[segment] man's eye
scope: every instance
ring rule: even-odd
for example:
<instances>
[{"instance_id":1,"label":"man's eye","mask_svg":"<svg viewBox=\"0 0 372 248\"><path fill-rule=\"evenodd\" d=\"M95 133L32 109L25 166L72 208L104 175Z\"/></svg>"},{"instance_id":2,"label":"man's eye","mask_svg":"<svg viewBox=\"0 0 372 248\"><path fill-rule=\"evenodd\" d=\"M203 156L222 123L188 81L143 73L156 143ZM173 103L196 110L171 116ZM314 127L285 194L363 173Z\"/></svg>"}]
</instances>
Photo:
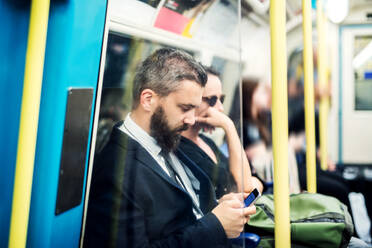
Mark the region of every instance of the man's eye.
<instances>
[{"instance_id":1,"label":"man's eye","mask_svg":"<svg viewBox=\"0 0 372 248\"><path fill-rule=\"evenodd\" d=\"M190 110L192 108L185 106L181 106L181 110L184 112L186 112Z\"/></svg>"}]
</instances>

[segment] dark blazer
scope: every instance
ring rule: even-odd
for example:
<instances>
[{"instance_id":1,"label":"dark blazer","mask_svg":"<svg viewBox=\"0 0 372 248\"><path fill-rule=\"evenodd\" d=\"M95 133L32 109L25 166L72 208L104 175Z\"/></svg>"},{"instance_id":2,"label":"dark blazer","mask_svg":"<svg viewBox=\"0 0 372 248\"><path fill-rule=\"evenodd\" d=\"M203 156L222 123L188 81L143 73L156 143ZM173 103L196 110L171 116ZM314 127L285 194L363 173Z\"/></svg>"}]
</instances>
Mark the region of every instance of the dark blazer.
<instances>
[{"instance_id":1,"label":"dark blazer","mask_svg":"<svg viewBox=\"0 0 372 248\"><path fill-rule=\"evenodd\" d=\"M187 159L183 158L184 164L191 170L201 183L199 194L202 211L206 213L203 217L197 220L192 210L192 201L189 195L184 190L171 180L148 152L137 142L118 129L117 125L113 130L109 142L94 162L87 216L84 247L168 247L172 248L181 247L227 247L229 243L223 228L215 215L209 212L216 204L211 185L208 179L192 161L187 162Z\"/></svg>"},{"instance_id":2,"label":"dark blazer","mask_svg":"<svg viewBox=\"0 0 372 248\"><path fill-rule=\"evenodd\" d=\"M194 161L198 166L208 177L211 181L214 187L216 196L217 198L221 198L224 195L231 192L238 192L236 183L232 174L229 169L229 160L219 149L212 139L209 138L204 135L200 134L199 137L209 146L216 156L217 160L217 163L214 162L207 153L196 144L192 141L182 136L179 147L186 155L186 156Z\"/></svg>"}]
</instances>

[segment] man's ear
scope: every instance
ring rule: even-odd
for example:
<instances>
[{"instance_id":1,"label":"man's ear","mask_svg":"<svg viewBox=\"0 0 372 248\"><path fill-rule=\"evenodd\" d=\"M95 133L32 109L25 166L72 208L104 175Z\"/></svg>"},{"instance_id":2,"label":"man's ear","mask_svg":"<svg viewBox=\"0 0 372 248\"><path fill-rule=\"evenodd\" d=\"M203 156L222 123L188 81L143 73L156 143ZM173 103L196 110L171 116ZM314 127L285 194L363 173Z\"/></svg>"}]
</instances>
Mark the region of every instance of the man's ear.
<instances>
[{"instance_id":1,"label":"man's ear","mask_svg":"<svg viewBox=\"0 0 372 248\"><path fill-rule=\"evenodd\" d=\"M157 95L153 90L149 89L146 89L142 91L140 97L140 103L145 111L149 111L152 112L157 104Z\"/></svg>"}]
</instances>

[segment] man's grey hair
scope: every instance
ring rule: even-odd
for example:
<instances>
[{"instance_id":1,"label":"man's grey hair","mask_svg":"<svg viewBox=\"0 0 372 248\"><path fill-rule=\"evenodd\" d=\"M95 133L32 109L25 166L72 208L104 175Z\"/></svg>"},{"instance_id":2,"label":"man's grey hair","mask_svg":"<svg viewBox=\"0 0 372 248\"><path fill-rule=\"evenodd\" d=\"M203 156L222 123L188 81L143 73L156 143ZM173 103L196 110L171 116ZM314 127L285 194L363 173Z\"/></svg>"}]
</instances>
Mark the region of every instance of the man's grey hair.
<instances>
[{"instance_id":1,"label":"man's grey hair","mask_svg":"<svg viewBox=\"0 0 372 248\"><path fill-rule=\"evenodd\" d=\"M141 92L146 89L150 89L160 96L164 97L177 90L180 85L180 82L184 80L189 80L197 83L202 87L204 87L207 81L207 75L205 70L202 65L195 60L192 56L185 52L171 48L163 48L156 51L142 62L138 68L134 79L133 92L133 103L132 108L135 109L139 106Z\"/></svg>"}]
</instances>

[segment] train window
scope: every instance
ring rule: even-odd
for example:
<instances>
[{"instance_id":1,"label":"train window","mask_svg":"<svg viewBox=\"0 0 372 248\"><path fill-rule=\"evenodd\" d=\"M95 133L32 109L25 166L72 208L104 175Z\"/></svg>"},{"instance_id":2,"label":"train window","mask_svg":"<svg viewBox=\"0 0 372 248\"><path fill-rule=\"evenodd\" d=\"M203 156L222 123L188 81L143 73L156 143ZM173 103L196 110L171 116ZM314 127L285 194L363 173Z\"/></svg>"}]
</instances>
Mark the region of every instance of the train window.
<instances>
[{"instance_id":1,"label":"train window","mask_svg":"<svg viewBox=\"0 0 372 248\"><path fill-rule=\"evenodd\" d=\"M353 62L354 72L354 76L355 84L354 82L355 92L355 110L365 111L372 110L372 99L370 95L372 91L372 35L366 36L356 36L354 42L354 55Z\"/></svg>"}]
</instances>

